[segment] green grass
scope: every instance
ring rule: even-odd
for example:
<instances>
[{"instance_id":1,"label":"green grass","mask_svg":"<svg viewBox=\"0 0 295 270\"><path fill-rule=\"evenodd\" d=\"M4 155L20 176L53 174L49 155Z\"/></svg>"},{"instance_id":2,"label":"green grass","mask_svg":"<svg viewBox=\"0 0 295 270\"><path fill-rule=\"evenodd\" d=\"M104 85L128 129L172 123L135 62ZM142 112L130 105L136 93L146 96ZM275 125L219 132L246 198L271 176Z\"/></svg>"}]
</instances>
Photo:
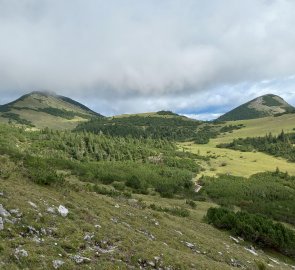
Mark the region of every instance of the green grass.
<instances>
[{"instance_id":1,"label":"green grass","mask_svg":"<svg viewBox=\"0 0 295 270\"><path fill-rule=\"evenodd\" d=\"M211 158L209 162L203 160L202 164L205 169L201 174L212 176L220 174L228 174L248 177L259 172L270 171L274 171L277 167L284 172L286 171L292 175L295 175L295 168L293 164L282 158L278 158L259 152L242 152L229 149L224 149L216 148L216 145L223 143L228 143L237 138L242 138L260 136L264 136L270 132L275 135L279 135L283 129L286 133L295 131L293 129L295 126L295 114L288 114L278 117L268 117L250 120L232 121L224 123L223 125L236 125L243 124L245 127L234 131L230 133L224 133L219 135L214 139L210 139L209 144L195 144L191 142L180 143L179 146L190 152Z\"/></svg>"},{"instance_id":2,"label":"green grass","mask_svg":"<svg viewBox=\"0 0 295 270\"><path fill-rule=\"evenodd\" d=\"M139 268L138 259L152 261L155 256L160 256L163 266L169 266L173 269L232 269L231 259L239 261L249 269L258 269L255 261L259 260L264 264L271 263L266 252L258 251L259 256L254 256L243 248L250 245L244 242L237 244L230 239L228 232L222 232L205 223L203 218L209 208L217 205L206 202L199 202L194 210L182 200L161 198L157 196L133 195L133 200L121 197L114 198L87 191L87 184L80 182L71 176L67 176L68 185L58 188L39 186L18 175L16 168L18 166L10 163L11 176L0 180L0 189L5 195L0 197L0 202L7 210L17 208L24 214L17 225L5 223L5 229L0 232L0 238L6 240L1 242L0 253L1 269L52 269L52 260L61 259L66 263L61 269L111 269L128 269L132 266ZM42 235L44 242L38 244L32 240L33 236L19 237L20 233L26 231L27 226L32 226L38 230L51 228L55 233L51 235ZM186 209L191 214L187 217L180 217L150 209L149 206L155 202L158 206L171 209L177 207ZM69 209L69 215L64 218L59 215L52 215L46 211L48 206L58 206L62 204ZM114 252L97 255L91 248L96 244L104 247L108 246L103 241L116 247ZM75 254L80 254L93 260L88 264L77 265L69 258ZM14 251L19 245L28 252L29 257L18 260L14 257ZM281 262L295 263L279 255L281 269L290 269ZM94 238L88 243L83 238L87 233L94 234ZM185 245L185 241L194 244L195 248L191 249ZM29 200L37 205L37 210L30 205ZM101 228L94 227L99 224ZM271 255L277 257L276 253ZM153 240L149 239L154 235Z\"/></svg>"}]
</instances>

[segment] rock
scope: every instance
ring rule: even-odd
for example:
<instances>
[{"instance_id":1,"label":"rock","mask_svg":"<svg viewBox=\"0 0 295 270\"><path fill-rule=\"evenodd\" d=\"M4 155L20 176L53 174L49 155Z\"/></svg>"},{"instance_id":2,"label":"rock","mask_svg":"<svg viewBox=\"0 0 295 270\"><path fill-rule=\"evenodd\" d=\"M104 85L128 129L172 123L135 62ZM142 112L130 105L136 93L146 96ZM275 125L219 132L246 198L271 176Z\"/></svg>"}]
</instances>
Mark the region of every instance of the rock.
<instances>
[{"instance_id":1,"label":"rock","mask_svg":"<svg viewBox=\"0 0 295 270\"><path fill-rule=\"evenodd\" d=\"M114 217L113 218L112 216L111 221L116 224L118 223L118 219Z\"/></svg>"},{"instance_id":2,"label":"rock","mask_svg":"<svg viewBox=\"0 0 295 270\"><path fill-rule=\"evenodd\" d=\"M280 265L280 263L275 259L271 257L268 257L269 259L270 260L274 263L278 265Z\"/></svg>"},{"instance_id":3,"label":"rock","mask_svg":"<svg viewBox=\"0 0 295 270\"><path fill-rule=\"evenodd\" d=\"M149 232L145 230L137 230L137 232L141 233L148 237L149 239L153 241L156 240L156 237L152 234Z\"/></svg>"},{"instance_id":4,"label":"rock","mask_svg":"<svg viewBox=\"0 0 295 270\"><path fill-rule=\"evenodd\" d=\"M51 207L48 207L47 210L48 213L55 214L56 213L55 208Z\"/></svg>"},{"instance_id":5,"label":"rock","mask_svg":"<svg viewBox=\"0 0 295 270\"><path fill-rule=\"evenodd\" d=\"M101 225L97 224L96 223L95 228L100 229L101 227Z\"/></svg>"},{"instance_id":6,"label":"rock","mask_svg":"<svg viewBox=\"0 0 295 270\"><path fill-rule=\"evenodd\" d=\"M39 235L39 231L35 229L35 228L31 226L27 226L28 229L30 234L35 235Z\"/></svg>"},{"instance_id":7,"label":"rock","mask_svg":"<svg viewBox=\"0 0 295 270\"><path fill-rule=\"evenodd\" d=\"M147 264L152 267L155 267L156 266L155 262L151 261L150 260Z\"/></svg>"},{"instance_id":8,"label":"rock","mask_svg":"<svg viewBox=\"0 0 295 270\"><path fill-rule=\"evenodd\" d=\"M26 250L22 249L19 247L15 249L15 253L14 254L15 256L18 260L22 257L28 257L28 252Z\"/></svg>"},{"instance_id":9,"label":"rock","mask_svg":"<svg viewBox=\"0 0 295 270\"><path fill-rule=\"evenodd\" d=\"M9 209L10 214L14 215L18 215L19 213L19 209L11 209L10 211Z\"/></svg>"},{"instance_id":10,"label":"rock","mask_svg":"<svg viewBox=\"0 0 295 270\"><path fill-rule=\"evenodd\" d=\"M53 265L53 268L56 269L57 269L62 266L65 262L61 260L54 260L52 261Z\"/></svg>"},{"instance_id":11,"label":"rock","mask_svg":"<svg viewBox=\"0 0 295 270\"><path fill-rule=\"evenodd\" d=\"M180 235L182 235L184 234L180 231L176 230L174 231Z\"/></svg>"},{"instance_id":12,"label":"rock","mask_svg":"<svg viewBox=\"0 0 295 270\"><path fill-rule=\"evenodd\" d=\"M37 209L35 208L38 208L36 204L30 201L28 202L33 208Z\"/></svg>"},{"instance_id":13,"label":"rock","mask_svg":"<svg viewBox=\"0 0 295 270\"><path fill-rule=\"evenodd\" d=\"M0 196L4 196L4 193L2 192L0 192Z\"/></svg>"},{"instance_id":14,"label":"rock","mask_svg":"<svg viewBox=\"0 0 295 270\"><path fill-rule=\"evenodd\" d=\"M84 237L84 241L90 242L94 236L94 234L86 233Z\"/></svg>"},{"instance_id":15,"label":"rock","mask_svg":"<svg viewBox=\"0 0 295 270\"><path fill-rule=\"evenodd\" d=\"M232 236L229 237L229 238L234 241L234 242L238 244L239 242L240 241L236 238Z\"/></svg>"},{"instance_id":16,"label":"rock","mask_svg":"<svg viewBox=\"0 0 295 270\"><path fill-rule=\"evenodd\" d=\"M121 207L117 204L116 203L115 208L119 208Z\"/></svg>"},{"instance_id":17,"label":"rock","mask_svg":"<svg viewBox=\"0 0 295 270\"><path fill-rule=\"evenodd\" d=\"M235 266L233 267L243 268L244 267L242 263L235 259L231 259L230 261L230 265Z\"/></svg>"},{"instance_id":18,"label":"rock","mask_svg":"<svg viewBox=\"0 0 295 270\"><path fill-rule=\"evenodd\" d=\"M58 208L58 212L60 213L62 217L66 217L67 216L69 211L68 210L67 208L62 205L61 204Z\"/></svg>"},{"instance_id":19,"label":"rock","mask_svg":"<svg viewBox=\"0 0 295 270\"><path fill-rule=\"evenodd\" d=\"M104 254L111 253L115 251L117 247L117 246L112 245L111 243L105 240L102 241L98 242L97 241L95 248L97 251L98 252Z\"/></svg>"},{"instance_id":20,"label":"rock","mask_svg":"<svg viewBox=\"0 0 295 270\"><path fill-rule=\"evenodd\" d=\"M4 230L4 222L1 216L0 219L0 231L3 230Z\"/></svg>"},{"instance_id":21,"label":"rock","mask_svg":"<svg viewBox=\"0 0 295 270\"><path fill-rule=\"evenodd\" d=\"M4 217L8 217L12 215L5 209L4 208L2 204L0 204L0 216Z\"/></svg>"},{"instance_id":22,"label":"rock","mask_svg":"<svg viewBox=\"0 0 295 270\"><path fill-rule=\"evenodd\" d=\"M78 264L86 263L91 262L91 259L90 259L86 257L84 257L80 255L75 255L73 256L72 257L72 258L74 261L75 262Z\"/></svg>"},{"instance_id":23,"label":"rock","mask_svg":"<svg viewBox=\"0 0 295 270\"><path fill-rule=\"evenodd\" d=\"M258 254L252 245L250 248L248 248L244 247L244 249L256 256L258 256Z\"/></svg>"},{"instance_id":24,"label":"rock","mask_svg":"<svg viewBox=\"0 0 295 270\"><path fill-rule=\"evenodd\" d=\"M195 248L195 245L191 243L187 242L185 242L185 244L187 247L191 249Z\"/></svg>"}]
</instances>

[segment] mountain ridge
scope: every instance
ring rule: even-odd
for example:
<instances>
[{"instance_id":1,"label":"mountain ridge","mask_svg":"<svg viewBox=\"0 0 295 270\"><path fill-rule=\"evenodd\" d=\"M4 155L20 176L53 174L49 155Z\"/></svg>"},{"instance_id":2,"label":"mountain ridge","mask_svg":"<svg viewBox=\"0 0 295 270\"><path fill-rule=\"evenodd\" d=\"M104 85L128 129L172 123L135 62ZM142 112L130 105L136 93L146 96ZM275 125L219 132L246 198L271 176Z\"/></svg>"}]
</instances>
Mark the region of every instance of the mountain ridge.
<instances>
[{"instance_id":1,"label":"mountain ridge","mask_svg":"<svg viewBox=\"0 0 295 270\"><path fill-rule=\"evenodd\" d=\"M288 103L281 97L273 94L266 94L253 99L237 107L217 118L217 121L229 121L242 120L255 119L270 116L278 116L283 114L295 112L295 108Z\"/></svg>"},{"instance_id":2,"label":"mountain ridge","mask_svg":"<svg viewBox=\"0 0 295 270\"><path fill-rule=\"evenodd\" d=\"M46 91L33 91L20 97L13 101L0 106L0 120L3 122L9 122L27 125L33 127L42 128L47 127L55 129L61 127L70 127L74 128L76 122L87 120L94 117L104 117L100 114L95 112L84 105L68 97L62 96L52 92Z\"/></svg>"}]
</instances>

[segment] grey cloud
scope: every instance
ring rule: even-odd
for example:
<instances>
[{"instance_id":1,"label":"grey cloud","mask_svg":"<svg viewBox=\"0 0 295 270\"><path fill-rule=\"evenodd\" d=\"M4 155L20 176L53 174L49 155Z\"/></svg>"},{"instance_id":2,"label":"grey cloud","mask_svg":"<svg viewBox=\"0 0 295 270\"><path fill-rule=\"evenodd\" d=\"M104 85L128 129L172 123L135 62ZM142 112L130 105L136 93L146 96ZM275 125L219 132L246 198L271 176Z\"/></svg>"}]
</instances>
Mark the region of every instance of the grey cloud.
<instances>
[{"instance_id":1,"label":"grey cloud","mask_svg":"<svg viewBox=\"0 0 295 270\"><path fill-rule=\"evenodd\" d=\"M261 81L277 79L281 80L295 73L295 35L293 28L295 21L293 14L295 2L286 0L269 1L261 0L230 0L226 1L216 0L203 1L199 0L145 0L141 1L133 0L119 1L83 0L0 0L0 92L10 96L36 89L48 89L82 100L99 111L109 113L166 108L177 110L191 109L191 106L203 106L196 98L207 102L225 105L255 94L252 87ZM224 86L233 91L232 98L225 97ZM242 83L249 85L248 89L238 90ZM200 97L199 92L207 99Z\"/></svg>"}]
</instances>

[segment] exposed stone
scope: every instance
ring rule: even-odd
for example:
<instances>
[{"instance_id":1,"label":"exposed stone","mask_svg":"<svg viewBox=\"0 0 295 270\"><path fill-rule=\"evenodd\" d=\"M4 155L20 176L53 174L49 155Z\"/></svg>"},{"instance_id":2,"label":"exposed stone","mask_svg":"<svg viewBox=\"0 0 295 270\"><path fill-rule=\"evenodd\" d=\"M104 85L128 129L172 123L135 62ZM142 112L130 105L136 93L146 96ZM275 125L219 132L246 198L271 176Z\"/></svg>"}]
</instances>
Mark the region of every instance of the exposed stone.
<instances>
[{"instance_id":1,"label":"exposed stone","mask_svg":"<svg viewBox=\"0 0 295 270\"><path fill-rule=\"evenodd\" d=\"M236 238L232 236L229 237L229 238L234 241L234 242L238 244L239 242L240 241Z\"/></svg>"},{"instance_id":2,"label":"exposed stone","mask_svg":"<svg viewBox=\"0 0 295 270\"><path fill-rule=\"evenodd\" d=\"M233 267L243 268L244 267L242 263L235 259L231 259L230 261L230 265L235 266Z\"/></svg>"},{"instance_id":3,"label":"exposed stone","mask_svg":"<svg viewBox=\"0 0 295 270\"><path fill-rule=\"evenodd\" d=\"M0 219L0 231L3 230L4 230L4 222L1 216Z\"/></svg>"},{"instance_id":4,"label":"exposed stone","mask_svg":"<svg viewBox=\"0 0 295 270\"><path fill-rule=\"evenodd\" d=\"M98 252L103 254L110 253L114 252L116 250L117 246L112 245L112 244L105 240L101 241L97 243L96 244L95 248Z\"/></svg>"},{"instance_id":5,"label":"exposed stone","mask_svg":"<svg viewBox=\"0 0 295 270\"><path fill-rule=\"evenodd\" d=\"M73 258L72 259L78 264L86 263L91 262L91 259L90 259L86 257L84 257L80 255L75 255L71 257Z\"/></svg>"},{"instance_id":6,"label":"exposed stone","mask_svg":"<svg viewBox=\"0 0 295 270\"><path fill-rule=\"evenodd\" d=\"M52 261L53 265L53 268L56 269L60 268L65 262L61 260L54 260Z\"/></svg>"},{"instance_id":7,"label":"exposed stone","mask_svg":"<svg viewBox=\"0 0 295 270\"><path fill-rule=\"evenodd\" d=\"M4 208L2 204L0 204L0 216L4 217L8 217L12 215Z\"/></svg>"},{"instance_id":8,"label":"exposed stone","mask_svg":"<svg viewBox=\"0 0 295 270\"><path fill-rule=\"evenodd\" d=\"M84 241L90 242L94 236L94 234L86 233L84 237Z\"/></svg>"},{"instance_id":9,"label":"exposed stone","mask_svg":"<svg viewBox=\"0 0 295 270\"><path fill-rule=\"evenodd\" d=\"M38 208L36 204L30 201L28 202L33 208L37 209L35 208Z\"/></svg>"},{"instance_id":10,"label":"exposed stone","mask_svg":"<svg viewBox=\"0 0 295 270\"><path fill-rule=\"evenodd\" d=\"M48 213L55 214L56 213L55 208L51 207L48 207L47 210Z\"/></svg>"},{"instance_id":11,"label":"exposed stone","mask_svg":"<svg viewBox=\"0 0 295 270\"><path fill-rule=\"evenodd\" d=\"M250 248L246 248L246 246L244 249L256 256L258 256L258 254L252 245Z\"/></svg>"},{"instance_id":12,"label":"exposed stone","mask_svg":"<svg viewBox=\"0 0 295 270\"><path fill-rule=\"evenodd\" d=\"M21 257L28 257L28 252L26 250L22 249L19 247L15 249L15 253L14 253L16 258L19 260Z\"/></svg>"},{"instance_id":13,"label":"exposed stone","mask_svg":"<svg viewBox=\"0 0 295 270\"><path fill-rule=\"evenodd\" d=\"M59 212L61 216L66 217L67 216L69 211L68 210L67 208L62 205L61 204L58 208L58 212Z\"/></svg>"}]
</instances>

